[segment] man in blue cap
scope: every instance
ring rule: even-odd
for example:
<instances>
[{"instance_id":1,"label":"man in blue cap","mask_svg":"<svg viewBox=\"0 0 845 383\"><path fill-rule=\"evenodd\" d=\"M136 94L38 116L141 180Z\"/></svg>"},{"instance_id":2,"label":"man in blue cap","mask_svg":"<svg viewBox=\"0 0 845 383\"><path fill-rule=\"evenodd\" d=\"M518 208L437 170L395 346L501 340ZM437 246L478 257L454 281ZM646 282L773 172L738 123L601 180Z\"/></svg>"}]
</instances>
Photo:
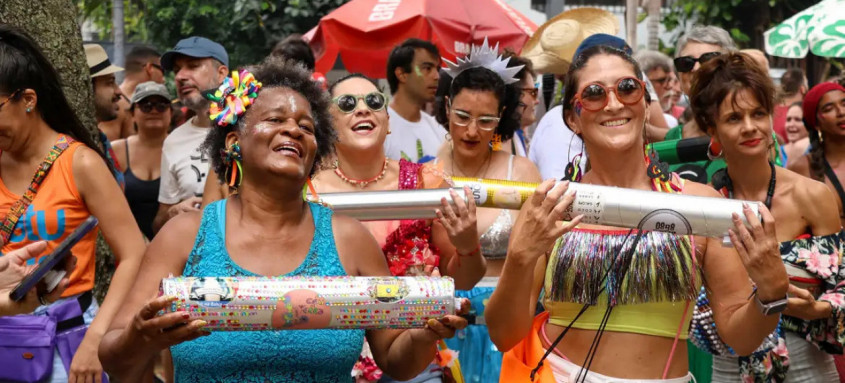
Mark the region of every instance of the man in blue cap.
<instances>
[{"instance_id":1,"label":"man in blue cap","mask_svg":"<svg viewBox=\"0 0 845 383\"><path fill-rule=\"evenodd\" d=\"M161 178L159 193L159 209L153 222L153 229L156 233L169 219L183 212L198 210L208 170L209 158L199 149L212 125L209 116L209 101L203 96L203 92L217 88L228 74L229 59L225 48L220 44L203 37L194 36L179 41L176 46L161 57L161 65L164 71L174 71L177 94L182 104L194 112L196 116L174 130L166 139L162 151Z\"/></svg>"},{"instance_id":2,"label":"man in blue cap","mask_svg":"<svg viewBox=\"0 0 845 383\"><path fill-rule=\"evenodd\" d=\"M580 166L582 172L586 171L587 153L584 153L581 139L568 128L563 120L563 107L558 105L548 111L539 122L533 136L529 157L537 166L543 179L551 178L562 179L565 173L565 168L576 156L581 155ZM592 35L584 39L576 50L572 58L573 63L583 51L594 46L605 45L621 50L631 55L633 50L622 38L602 33ZM659 103L655 102L649 106L650 122L646 128L646 133L650 141L662 141L668 129ZM644 74L643 79L653 100L657 100L656 92Z\"/></svg>"}]
</instances>

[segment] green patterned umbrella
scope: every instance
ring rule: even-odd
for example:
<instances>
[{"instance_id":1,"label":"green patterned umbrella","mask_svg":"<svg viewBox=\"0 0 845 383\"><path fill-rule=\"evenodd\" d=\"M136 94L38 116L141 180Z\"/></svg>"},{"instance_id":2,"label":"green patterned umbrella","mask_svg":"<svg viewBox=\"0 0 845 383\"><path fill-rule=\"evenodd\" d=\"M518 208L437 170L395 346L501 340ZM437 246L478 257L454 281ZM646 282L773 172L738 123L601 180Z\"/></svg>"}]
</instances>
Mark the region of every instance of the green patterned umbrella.
<instances>
[{"instance_id":1,"label":"green patterned umbrella","mask_svg":"<svg viewBox=\"0 0 845 383\"><path fill-rule=\"evenodd\" d=\"M765 41L765 50L770 55L789 58L804 58L810 50L816 55L827 57L845 58L845 0L825 0L797 14L764 33Z\"/></svg>"}]
</instances>

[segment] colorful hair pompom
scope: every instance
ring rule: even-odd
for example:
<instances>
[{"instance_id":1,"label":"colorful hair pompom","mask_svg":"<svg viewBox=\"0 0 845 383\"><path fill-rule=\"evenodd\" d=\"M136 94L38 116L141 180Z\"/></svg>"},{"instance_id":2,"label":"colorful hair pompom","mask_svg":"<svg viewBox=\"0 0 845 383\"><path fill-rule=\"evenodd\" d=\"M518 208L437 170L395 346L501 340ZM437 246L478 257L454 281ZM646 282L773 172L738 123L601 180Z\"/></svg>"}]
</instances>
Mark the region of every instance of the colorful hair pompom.
<instances>
[{"instance_id":1,"label":"colorful hair pompom","mask_svg":"<svg viewBox=\"0 0 845 383\"><path fill-rule=\"evenodd\" d=\"M249 71L243 69L239 71L232 71L231 77L227 77L220 86L216 90L205 95L212 103L209 110L210 116L217 126L224 127L235 124L257 97L258 93L262 86Z\"/></svg>"}]
</instances>

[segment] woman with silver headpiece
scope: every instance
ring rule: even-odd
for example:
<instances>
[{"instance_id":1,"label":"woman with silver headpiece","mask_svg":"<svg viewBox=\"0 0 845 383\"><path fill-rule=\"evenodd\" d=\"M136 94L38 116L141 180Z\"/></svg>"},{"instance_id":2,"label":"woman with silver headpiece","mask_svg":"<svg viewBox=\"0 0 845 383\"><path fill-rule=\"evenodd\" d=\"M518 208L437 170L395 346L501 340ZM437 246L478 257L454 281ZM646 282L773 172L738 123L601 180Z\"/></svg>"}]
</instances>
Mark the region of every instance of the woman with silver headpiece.
<instances>
[{"instance_id":1,"label":"woman with silver headpiece","mask_svg":"<svg viewBox=\"0 0 845 383\"><path fill-rule=\"evenodd\" d=\"M539 172L530 160L499 149L501 143L512 138L521 121L519 104L522 84L515 76L523 66L508 66L509 60L498 55L498 46L490 47L486 42L481 46L474 46L469 57L459 58L457 64L447 61L448 68L444 71L450 79L446 95L438 106L438 119L449 132L446 143L439 150L434 165L444 173L445 177L464 177L534 182L540 182ZM515 211L503 209L479 208L476 212L481 246L474 251L483 255L487 263L487 271L482 281L469 291L459 291L457 295L471 299L475 321L460 336L447 342L450 347L459 351L459 357L464 376L470 381L497 381L501 362L501 354L491 342L483 320L485 303L492 294L503 266Z\"/></svg>"}]
</instances>

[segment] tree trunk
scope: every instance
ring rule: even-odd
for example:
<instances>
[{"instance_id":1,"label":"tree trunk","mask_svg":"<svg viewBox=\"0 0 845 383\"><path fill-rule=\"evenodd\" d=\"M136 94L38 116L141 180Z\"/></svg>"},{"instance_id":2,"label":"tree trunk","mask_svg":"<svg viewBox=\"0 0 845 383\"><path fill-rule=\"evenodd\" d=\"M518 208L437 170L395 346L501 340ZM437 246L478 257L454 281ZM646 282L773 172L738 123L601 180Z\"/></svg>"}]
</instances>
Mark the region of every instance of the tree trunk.
<instances>
[{"instance_id":1,"label":"tree trunk","mask_svg":"<svg viewBox=\"0 0 845 383\"><path fill-rule=\"evenodd\" d=\"M82 123L87 127L95 141L99 143L97 122L94 115L92 85L83 47L81 33L76 5L71 0L0 0L0 22L16 26L27 32L40 47L42 51L58 72L66 98ZM114 257L100 234L97 243L97 268L95 286L95 295L102 301L113 273Z\"/></svg>"},{"instance_id":2,"label":"tree trunk","mask_svg":"<svg viewBox=\"0 0 845 383\"><path fill-rule=\"evenodd\" d=\"M113 0L112 5L113 42L114 46L113 50L114 64L120 67L125 67L125 39L124 16L124 4L123 0ZM121 71L115 74L119 84L123 79L125 73ZM128 98L131 95L127 95Z\"/></svg>"},{"instance_id":3,"label":"tree trunk","mask_svg":"<svg viewBox=\"0 0 845 383\"><path fill-rule=\"evenodd\" d=\"M637 33L638 0L626 0L625 25L626 23L626 40L628 44L635 52L638 51Z\"/></svg>"}]
</instances>

